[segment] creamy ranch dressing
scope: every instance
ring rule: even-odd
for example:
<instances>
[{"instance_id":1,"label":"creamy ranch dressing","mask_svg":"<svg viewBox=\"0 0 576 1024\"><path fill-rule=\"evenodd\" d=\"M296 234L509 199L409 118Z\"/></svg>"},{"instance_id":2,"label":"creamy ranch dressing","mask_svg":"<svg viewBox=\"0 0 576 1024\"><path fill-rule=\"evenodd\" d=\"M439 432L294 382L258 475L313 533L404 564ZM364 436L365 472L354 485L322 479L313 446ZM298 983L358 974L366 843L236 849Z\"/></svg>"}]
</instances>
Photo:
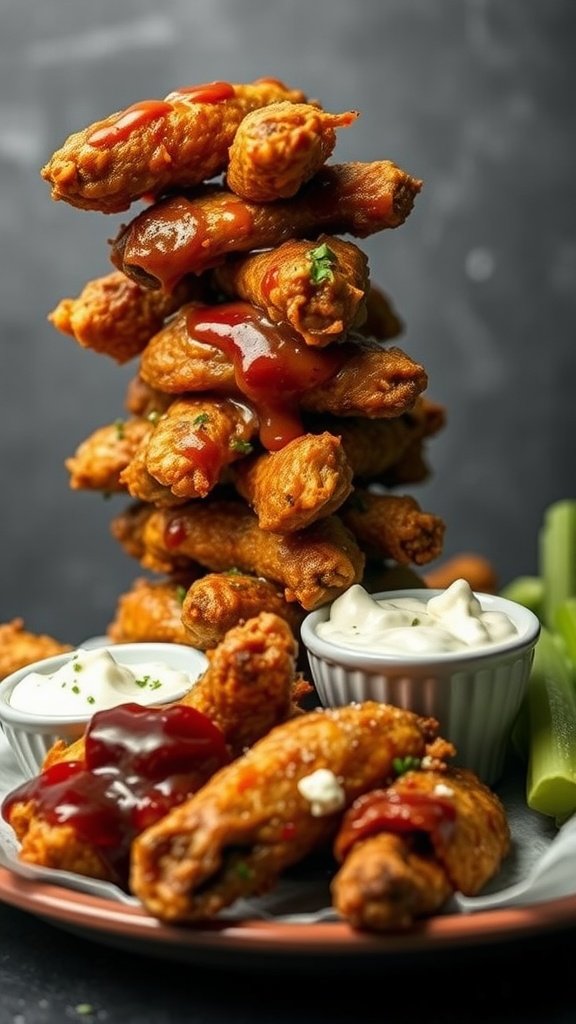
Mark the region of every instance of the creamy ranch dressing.
<instances>
[{"instance_id":1,"label":"creamy ranch dressing","mask_svg":"<svg viewBox=\"0 0 576 1024\"><path fill-rule=\"evenodd\" d=\"M363 650L386 654L420 654L454 652L480 648L503 641L517 634L516 626L504 612L484 611L465 579L458 579L441 593L426 600L409 597L374 600L361 585L354 585L332 603L329 620L318 624L316 630L319 636L335 644L357 647Z\"/></svg>"},{"instance_id":2,"label":"creamy ranch dressing","mask_svg":"<svg viewBox=\"0 0 576 1024\"><path fill-rule=\"evenodd\" d=\"M143 705L168 702L182 696L192 685L195 680L188 673L174 670L159 662L142 663L126 666L118 663L108 649L99 648L91 650L79 648L67 662L51 674L32 672L21 679L15 686L10 697L10 706L17 710L50 716L91 714L123 703L134 702Z\"/></svg>"}]
</instances>

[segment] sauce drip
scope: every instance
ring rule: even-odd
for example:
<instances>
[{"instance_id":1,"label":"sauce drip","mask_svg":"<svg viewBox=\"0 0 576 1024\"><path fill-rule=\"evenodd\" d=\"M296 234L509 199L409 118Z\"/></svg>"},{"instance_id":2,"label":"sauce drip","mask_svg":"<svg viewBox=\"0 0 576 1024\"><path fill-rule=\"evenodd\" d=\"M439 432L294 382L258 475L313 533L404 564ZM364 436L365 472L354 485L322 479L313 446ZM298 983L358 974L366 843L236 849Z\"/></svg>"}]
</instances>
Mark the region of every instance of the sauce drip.
<instances>
[{"instance_id":1,"label":"sauce drip","mask_svg":"<svg viewBox=\"0 0 576 1024\"><path fill-rule=\"evenodd\" d=\"M112 122L96 129L87 137L86 141L89 145L97 147L106 147L126 139L135 129L140 128L145 124L163 117L174 110L172 104L159 100L142 100L130 106L116 116Z\"/></svg>"},{"instance_id":2,"label":"sauce drip","mask_svg":"<svg viewBox=\"0 0 576 1024\"><path fill-rule=\"evenodd\" d=\"M84 761L66 761L53 765L36 778L26 782L6 797L2 805L2 816L9 822L12 808L18 803L34 800L39 815L52 825L67 824L72 826L79 839L96 848L99 855L119 884L127 889L130 846L135 837L200 788L215 771L230 760L223 734L205 715L186 705L174 705L161 709L151 709L135 704L126 704L96 713L87 729Z\"/></svg>"},{"instance_id":3,"label":"sauce drip","mask_svg":"<svg viewBox=\"0 0 576 1024\"><path fill-rule=\"evenodd\" d=\"M425 832L432 837L451 831L454 826L456 814L454 804L432 793L428 795L422 792L374 790L358 800L355 806L348 812L338 839L336 853L338 859L343 859L355 843L381 832L398 833Z\"/></svg>"},{"instance_id":4,"label":"sauce drip","mask_svg":"<svg viewBox=\"0 0 576 1024\"><path fill-rule=\"evenodd\" d=\"M163 538L166 549L173 550L181 545L186 539L188 535L188 528L185 520L178 516L169 521L165 529Z\"/></svg>"},{"instance_id":5,"label":"sauce drip","mask_svg":"<svg viewBox=\"0 0 576 1024\"><path fill-rule=\"evenodd\" d=\"M286 324L279 325L271 323L259 310L245 302L230 302L211 307L191 306L187 314L187 329L192 338L222 350L233 362L237 388L255 406L260 422L260 439L263 446L272 451L278 450L304 432L299 411L299 398L302 393L327 381L337 372L345 358L344 350L333 348L319 351L307 346L301 337Z\"/></svg>"},{"instance_id":6,"label":"sauce drip","mask_svg":"<svg viewBox=\"0 0 576 1024\"><path fill-rule=\"evenodd\" d=\"M229 82L217 81L209 83L205 83L183 87L176 90L168 95L167 99L173 103L181 101L188 103L218 103L235 97L235 91L233 86Z\"/></svg>"}]
</instances>

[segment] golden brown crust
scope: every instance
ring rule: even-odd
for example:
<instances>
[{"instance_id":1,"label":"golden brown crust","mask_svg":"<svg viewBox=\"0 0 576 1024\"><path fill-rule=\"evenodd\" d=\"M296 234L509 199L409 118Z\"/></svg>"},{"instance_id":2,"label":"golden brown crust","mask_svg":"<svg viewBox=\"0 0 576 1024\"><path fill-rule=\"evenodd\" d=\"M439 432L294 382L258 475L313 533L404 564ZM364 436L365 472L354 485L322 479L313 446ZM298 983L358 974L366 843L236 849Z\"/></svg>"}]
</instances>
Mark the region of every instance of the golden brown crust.
<instances>
[{"instance_id":1,"label":"golden brown crust","mask_svg":"<svg viewBox=\"0 0 576 1024\"><path fill-rule=\"evenodd\" d=\"M283 587L285 600L299 602L307 611L333 599L363 576L364 557L353 536L336 515L327 517L294 534L280 535L260 530L256 516L240 501L206 499L201 502L189 504L177 510L141 508L131 509L112 520L112 531L128 553L139 560L149 570L169 573L185 569L190 561L197 562L214 572L225 572L233 568L270 579Z\"/></svg>"},{"instance_id":2,"label":"golden brown crust","mask_svg":"<svg viewBox=\"0 0 576 1024\"><path fill-rule=\"evenodd\" d=\"M107 630L108 637L115 643L150 642L174 643L197 646L182 621L182 604L187 587L193 582L193 575L179 579L165 579L153 580L143 577L137 578L129 589L118 598L114 616Z\"/></svg>"},{"instance_id":3,"label":"golden brown crust","mask_svg":"<svg viewBox=\"0 0 576 1024\"><path fill-rule=\"evenodd\" d=\"M445 527L444 521L437 515L422 511L418 502L410 495L377 494L358 488L351 499L341 510L341 517L353 534L368 557L379 557L392 559L402 565L410 563L421 565L432 561L441 554Z\"/></svg>"},{"instance_id":4,"label":"golden brown crust","mask_svg":"<svg viewBox=\"0 0 576 1024\"><path fill-rule=\"evenodd\" d=\"M183 277L191 273L197 274L221 263L228 254L275 247L293 238L313 238L324 231L335 235L348 234L361 238L403 225L423 184L389 160L368 163L354 162L324 166L295 198L267 204L248 203L228 190L208 185L192 197L180 195L164 199L143 211L120 230L112 245L111 260L115 267L144 285L172 291Z\"/></svg>"},{"instance_id":5,"label":"golden brown crust","mask_svg":"<svg viewBox=\"0 0 576 1024\"><path fill-rule=\"evenodd\" d=\"M74 454L65 460L65 465L69 473L69 486L75 490L97 490L109 493L123 492L127 489L121 478L122 473L136 454L142 443L146 441L153 428L151 422L141 418L131 418L98 428L78 446Z\"/></svg>"},{"instance_id":6,"label":"golden brown crust","mask_svg":"<svg viewBox=\"0 0 576 1024\"><path fill-rule=\"evenodd\" d=\"M72 650L72 645L66 644L46 634L37 634L26 629L24 621L20 616L4 623L0 623L0 680L5 678L12 673L36 661Z\"/></svg>"},{"instance_id":7,"label":"golden brown crust","mask_svg":"<svg viewBox=\"0 0 576 1024\"><path fill-rule=\"evenodd\" d=\"M336 832L342 811L359 795L390 776L393 760L396 756L422 756L438 724L405 711L373 701L339 708L312 711L274 728L243 756L216 773L201 790L136 839L132 849L131 888L149 912L165 920L182 921L209 918L240 897L269 890L283 870L329 840ZM343 807L338 811L318 817L311 814L311 806L298 789L298 781L321 767L333 771L343 789Z\"/></svg>"},{"instance_id":8,"label":"golden brown crust","mask_svg":"<svg viewBox=\"0 0 576 1024\"><path fill-rule=\"evenodd\" d=\"M303 434L275 452L264 452L235 464L232 470L232 478L237 490L257 515L259 528L277 533L291 533L336 512L352 491L352 472L339 438L326 430L320 434Z\"/></svg>"},{"instance_id":9,"label":"golden brown crust","mask_svg":"<svg viewBox=\"0 0 576 1024\"><path fill-rule=\"evenodd\" d=\"M495 567L491 561L484 556L476 552L461 552L423 573L426 586L436 589L445 589L457 579L465 579L473 591L488 593L497 593L499 589L499 580Z\"/></svg>"},{"instance_id":10,"label":"golden brown crust","mask_svg":"<svg viewBox=\"0 0 576 1024\"><path fill-rule=\"evenodd\" d=\"M383 341L393 339L404 331L404 323L397 313L389 296L380 288L371 283L365 298L365 317L357 329L362 335Z\"/></svg>"},{"instance_id":11,"label":"golden brown crust","mask_svg":"<svg viewBox=\"0 0 576 1024\"><path fill-rule=\"evenodd\" d=\"M236 132L229 151L229 162L226 174L227 185L236 194L251 202L268 202L292 197L322 166L331 154L336 143L336 128L350 126L356 119L359 113L352 111L336 114L329 113L311 104L282 101L251 112L244 117Z\"/></svg>"},{"instance_id":12,"label":"golden brown crust","mask_svg":"<svg viewBox=\"0 0 576 1024\"><path fill-rule=\"evenodd\" d=\"M172 92L157 109L157 117L143 117L142 122L123 136L119 130L121 120L126 111L117 112L68 137L61 148L55 152L42 170L42 176L51 186L51 195L54 200L63 200L78 208L113 213L127 209L133 201L150 193L158 194L169 189L189 188L211 178L226 167L228 156L228 149L244 116L255 108L281 100L300 102L306 98L299 90L292 90L274 79L263 79L252 83L232 85L233 95L218 102L194 102L193 94L185 90ZM106 131L110 140L102 139Z\"/></svg>"},{"instance_id":13,"label":"golden brown crust","mask_svg":"<svg viewBox=\"0 0 576 1024\"><path fill-rule=\"evenodd\" d=\"M88 282L77 297L63 299L47 317L56 329L73 337L80 346L111 357L119 364L124 364L142 352L150 338L160 330L165 320L184 303L204 294L199 280L190 278L182 281L173 294L145 289L117 270L107 275Z\"/></svg>"},{"instance_id":14,"label":"golden brown crust","mask_svg":"<svg viewBox=\"0 0 576 1024\"><path fill-rule=\"evenodd\" d=\"M187 632L188 642L203 650L216 646L222 641L227 631L236 625L265 611L276 614L287 622L296 635L305 613L297 604L286 602L280 587L267 579L235 571L230 573L207 573L189 587L183 600L182 609L182 621Z\"/></svg>"},{"instance_id":15,"label":"golden brown crust","mask_svg":"<svg viewBox=\"0 0 576 1024\"><path fill-rule=\"evenodd\" d=\"M322 346L342 339L348 330L362 321L365 315L364 300L368 287L368 261L366 256L355 244L322 234L317 241L291 240L276 248L227 261L214 271L214 281L226 294L239 297L263 309L271 322L289 322L309 345ZM314 255L326 252L327 256Z\"/></svg>"}]
</instances>

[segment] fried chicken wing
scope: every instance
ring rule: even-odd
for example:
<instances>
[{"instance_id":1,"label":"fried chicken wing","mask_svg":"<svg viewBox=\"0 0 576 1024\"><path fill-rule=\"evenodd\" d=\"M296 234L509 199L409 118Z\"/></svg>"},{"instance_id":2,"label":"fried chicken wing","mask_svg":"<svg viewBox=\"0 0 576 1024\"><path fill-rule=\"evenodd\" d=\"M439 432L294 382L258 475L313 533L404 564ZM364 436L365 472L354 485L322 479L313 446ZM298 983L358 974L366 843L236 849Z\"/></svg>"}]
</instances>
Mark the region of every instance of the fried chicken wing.
<instances>
[{"instance_id":1,"label":"fried chicken wing","mask_svg":"<svg viewBox=\"0 0 576 1024\"><path fill-rule=\"evenodd\" d=\"M335 907L356 928L380 931L410 927L416 919L438 911L454 890L473 896L495 875L510 850L511 836L506 814L500 799L469 770L445 767L441 770L409 771L386 789L378 789L360 796L345 815L334 846L336 858L342 865L333 879L331 888Z\"/></svg>"},{"instance_id":2,"label":"fried chicken wing","mask_svg":"<svg viewBox=\"0 0 576 1024\"><path fill-rule=\"evenodd\" d=\"M119 474L119 485L128 492L132 498L160 507L176 507L186 503L189 498L176 496L170 488L158 482L147 469L147 459L148 437L138 446L133 455Z\"/></svg>"},{"instance_id":3,"label":"fried chicken wing","mask_svg":"<svg viewBox=\"0 0 576 1024\"><path fill-rule=\"evenodd\" d=\"M499 589L499 581L495 567L491 561L484 556L476 552L460 552L428 570L423 575L427 587L439 589L445 589L457 579L465 579L469 584L472 590L485 593L497 593Z\"/></svg>"},{"instance_id":4,"label":"fried chicken wing","mask_svg":"<svg viewBox=\"0 0 576 1024\"><path fill-rule=\"evenodd\" d=\"M320 169L331 154L336 144L336 128L350 126L358 117L356 110L335 114L329 113L311 104L283 101L252 111L244 117L236 132L229 151L229 162L226 174L227 187L245 200L262 203L290 198Z\"/></svg>"},{"instance_id":5,"label":"fried chicken wing","mask_svg":"<svg viewBox=\"0 0 576 1024\"><path fill-rule=\"evenodd\" d=\"M113 619L107 629L107 636L115 643L152 642L174 643L197 646L194 639L182 621L183 600L188 588L194 581L195 575L191 573L181 578L151 579L144 577L137 578L129 589L118 598Z\"/></svg>"},{"instance_id":6,"label":"fried chicken wing","mask_svg":"<svg viewBox=\"0 0 576 1024\"><path fill-rule=\"evenodd\" d=\"M281 535L261 530L255 515L240 501L206 499L174 510L143 507L129 510L116 517L111 524L113 534L128 553L137 558L149 570L168 573L186 569L190 559L212 571L221 572L236 568L247 573L264 577L283 586L285 600L299 602L307 611L331 600L361 578L364 566L364 556L351 533L336 515L327 517L296 533Z\"/></svg>"},{"instance_id":7,"label":"fried chicken wing","mask_svg":"<svg viewBox=\"0 0 576 1024\"><path fill-rule=\"evenodd\" d=\"M264 611L276 614L286 621L296 635L305 613L298 604L286 602L281 587L264 578L236 571L227 573L208 573L192 583L184 596L181 609L181 619L187 634L187 642L204 651L219 644L228 630L238 623L255 616Z\"/></svg>"},{"instance_id":8,"label":"fried chicken wing","mask_svg":"<svg viewBox=\"0 0 576 1024\"><path fill-rule=\"evenodd\" d=\"M361 416L369 418L395 417L412 408L417 399L427 388L428 378L423 366L413 360L399 348L392 346L388 348L366 339L339 345L339 367L325 383L312 385L299 394L299 407L304 410L341 416ZM176 394L201 391L232 392L238 390L233 361L223 350L199 340L190 334L185 310L181 310L172 319L148 344L141 357L140 377L154 391Z\"/></svg>"},{"instance_id":9,"label":"fried chicken wing","mask_svg":"<svg viewBox=\"0 0 576 1024\"><path fill-rule=\"evenodd\" d=\"M365 317L357 328L361 334L383 341L393 339L404 331L404 323L398 315L388 295L378 287L371 283L365 298Z\"/></svg>"},{"instance_id":10,"label":"fried chicken wing","mask_svg":"<svg viewBox=\"0 0 576 1024\"><path fill-rule=\"evenodd\" d=\"M369 286L368 258L355 244L331 236L321 235L317 242L293 239L276 248L227 261L213 271L215 282L226 294L244 299L263 309L271 321L290 323L309 345L323 346L342 339L348 330L359 323L365 316L364 299Z\"/></svg>"},{"instance_id":11,"label":"fried chicken wing","mask_svg":"<svg viewBox=\"0 0 576 1024\"><path fill-rule=\"evenodd\" d=\"M118 271L88 282L77 297L63 299L47 317L56 329L74 338L80 346L111 357L119 364L124 364L142 352L150 338L160 330L165 320L183 304L193 299L204 299L207 291L201 279L194 277L184 278L172 294L144 288Z\"/></svg>"},{"instance_id":12,"label":"fried chicken wing","mask_svg":"<svg viewBox=\"0 0 576 1024\"><path fill-rule=\"evenodd\" d=\"M388 159L369 163L354 162L324 166L294 199L265 204L249 203L226 189L208 186L200 193L190 197L182 195L167 197L137 215L129 224L122 227L112 245L111 258L115 267L145 286L172 291L184 276L217 266L230 253L272 248L294 238L314 237L324 231L333 234L349 234L362 238L403 224L410 213L423 184Z\"/></svg>"},{"instance_id":13,"label":"fried chicken wing","mask_svg":"<svg viewBox=\"0 0 576 1024\"><path fill-rule=\"evenodd\" d=\"M169 94L165 100L144 100L111 115L70 136L41 170L42 177L51 185L51 195L54 200L63 200L78 208L113 213L126 210L132 202L144 196L194 186L224 170L228 161L228 151L242 119L253 109L281 101L303 102L306 98L301 91L290 89L276 79L261 79L244 85L218 82L181 88Z\"/></svg>"},{"instance_id":14,"label":"fried chicken wing","mask_svg":"<svg viewBox=\"0 0 576 1024\"><path fill-rule=\"evenodd\" d=\"M342 519L354 535L368 557L389 558L401 564L423 565L435 559L441 554L446 523L439 516L422 511L416 499L408 495L401 496L374 493L357 487L352 498L340 511Z\"/></svg>"},{"instance_id":15,"label":"fried chicken wing","mask_svg":"<svg viewBox=\"0 0 576 1024\"><path fill-rule=\"evenodd\" d=\"M174 399L174 394L157 390L145 382L138 372L128 383L124 400L124 406L130 414L148 419L152 423L157 422L160 417L167 409Z\"/></svg>"},{"instance_id":16,"label":"fried chicken wing","mask_svg":"<svg viewBox=\"0 0 576 1024\"><path fill-rule=\"evenodd\" d=\"M19 669L36 661L72 650L72 646L62 642L46 634L38 634L26 629L24 621L20 616L4 623L0 623L0 681Z\"/></svg>"},{"instance_id":17,"label":"fried chicken wing","mask_svg":"<svg viewBox=\"0 0 576 1024\"><path fill-rule=\"evenodd\" d=\"M257 515L260 529L285 534L300 530L319 519L334 513L352 492L352 471L339 438L328 431L318 434L302 434L276 452L265 452L238 462L232 468L232 478L237 490Z\"/></svg>"},{"instance_id":18,"label":"fried chicken wing","mask_svg":"<svg viewBox=\"0 0 576 1024\"><path fill-rule=\"evenodd\" d=\"M168 921L194 921L212 917L240 897L261 893L271 888L283 870L334 838L342 813L359 795L392 776L395 757L422 756L430 739L436 734L437 723L375 701L334 709L317 709L276 727L241 757L215 774L198 793L138 837L132 847L131 888L151 914ZM337 784L335 802L319 809L302 794L302 782L320 769L332 773Z\"/></svg>"},{"instance_id":19,"label":"fried chicken wing","mask_svg":"<svg viewBox=\"0 0 576 1024\"><path fill-rule=\"evenodd\" d=\"M150 435L153 428L151 423L146 419L134 417L124 421L120 419L97 429L78 446L74 454L65 460L65 465L69 473L69 484L73 490L97 490L107 493L122 493L126 488L120 477L123 471L135 456L140 446Z\"/></svg>"}]
</instances>

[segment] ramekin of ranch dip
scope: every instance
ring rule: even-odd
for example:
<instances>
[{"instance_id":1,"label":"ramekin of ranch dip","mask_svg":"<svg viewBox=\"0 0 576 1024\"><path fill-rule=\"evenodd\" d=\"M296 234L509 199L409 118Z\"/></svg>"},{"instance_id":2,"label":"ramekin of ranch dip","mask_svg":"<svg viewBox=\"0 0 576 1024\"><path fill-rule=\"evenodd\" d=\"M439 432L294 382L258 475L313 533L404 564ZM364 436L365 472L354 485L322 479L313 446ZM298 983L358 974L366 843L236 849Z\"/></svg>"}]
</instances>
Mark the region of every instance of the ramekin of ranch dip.
<instances>
[{"instance_id":1,"label":"ramekin of ranch dip","mask_svg":"<svg viewBox=\"0 0 576 1024\"><path fill-rule=\"evenodd\" d=\"M208 662L204 653L186 645L167 643L142 642L95 647L91 649L80 648L29 665L13 673L0 683L0 724L21 767L27 775L37 774L50 747L60 738L70 742L82 735L90 718L96 712L128 703L157 707L181 699L191 688L206 669Z\"/></svg>"},{"instance_id":2,"label":"ramekin of ranch dip","mask_svg":"<svg viewBox=\"0 0 576 1024\"><path fill-rule=\"evenodd\" d=\"M444 590L410 589L370 594L359 584L351 587L331 603L309 614L302 623L301 635L320 702L324 706L335 706L374 699L438 719L441 735L452 742L458 750L453 763L469 767L490 785L501 776L511 732L525 693L540 628L539 619L525 607L495 595L474 593L463 578Z\"/></svg>"}]
</instances>

